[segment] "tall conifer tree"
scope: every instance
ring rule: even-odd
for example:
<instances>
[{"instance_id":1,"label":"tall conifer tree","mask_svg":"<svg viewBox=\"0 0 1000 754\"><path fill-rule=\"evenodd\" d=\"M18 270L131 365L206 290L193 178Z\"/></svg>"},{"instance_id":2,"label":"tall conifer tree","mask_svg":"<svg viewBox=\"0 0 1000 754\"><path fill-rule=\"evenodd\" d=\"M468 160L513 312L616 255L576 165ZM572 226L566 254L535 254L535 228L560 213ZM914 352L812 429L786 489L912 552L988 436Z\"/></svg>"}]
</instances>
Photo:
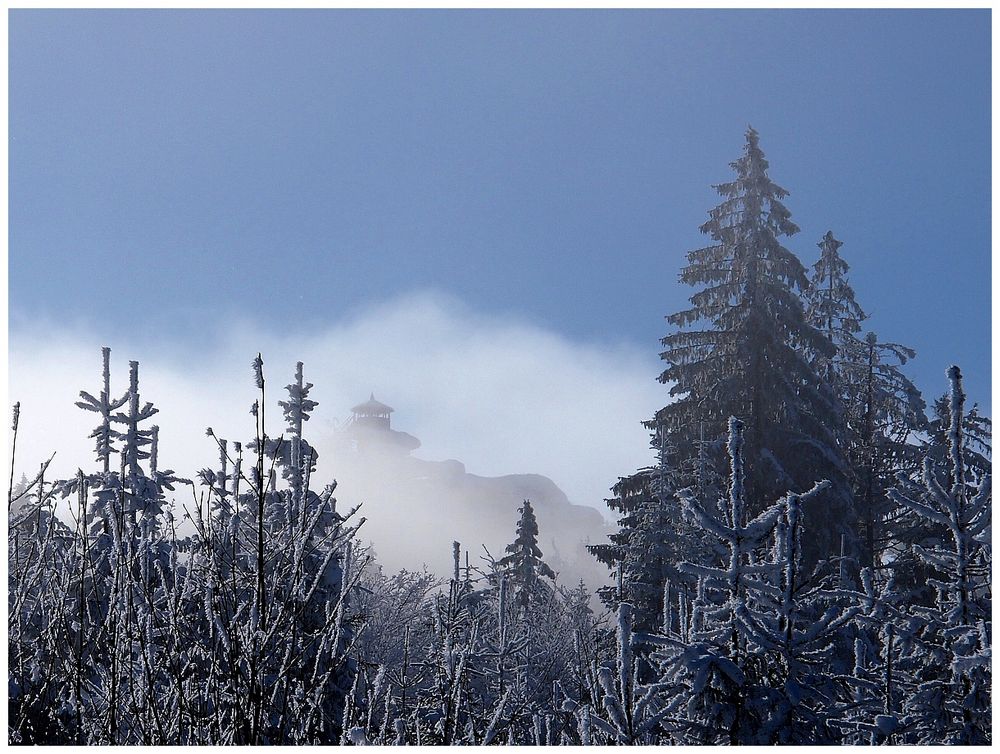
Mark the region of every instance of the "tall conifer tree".
<instances>
[{"instance_id":1,"label":"tall conifer tree","mask_svg":"<svg viewBox=\"0 0 1000 754\"><path fill-rule=\"evenodd\" d=\"M837 441L837 429L843 425L843 410L834 392L809 361L808 353L831 357L835 347L809 322L799 294L809 285L803 264L780 240L799 231L782 201L789 193L768 177L768 163L759 145L757 131L748 128L743 155L731 165L736 174L735 180L715 187L723 199L700 230L711 237L713 244L690 252L680 280L699 289L690 299L692 307L666 318L678 329L664 337L662 359L668 363L659 380L671 384L672 402L658 412L651 424L665 429L677 446L691 454L699 435L720 437L730 414L746 417L746 472L749 501L774 500L790 490L807 490L816 479L827 478L832 482L812 517L823 536L812 539L806 554L808 562L839 549L840 533L854 521L845 460Z\"/></svg>"},{"instance_id":2,"label":"tall conifer tree","mask_svg":"<svg viewBox=\"0 0 1000 754\"><path fill-rule=\"evenodd\" d=\"M861 565L875 566L885 546L885 520L893 514L886 493L897 471L914 466L916 449L909 441L910 433L925 426L924 403L918 390L900 368L915 355L912 349L895 343L881 343L873 332L861 337L862 324L867 318L848 280L849 265L839 252L843 245L829 230L818 245L821 251L805 295L809 322L824 334L835 350L828 354L816 353L813 358L814 369L824 377L843 405L845 420L838 437L847 456L857 514Z\"/></svg>"}]
</instances>

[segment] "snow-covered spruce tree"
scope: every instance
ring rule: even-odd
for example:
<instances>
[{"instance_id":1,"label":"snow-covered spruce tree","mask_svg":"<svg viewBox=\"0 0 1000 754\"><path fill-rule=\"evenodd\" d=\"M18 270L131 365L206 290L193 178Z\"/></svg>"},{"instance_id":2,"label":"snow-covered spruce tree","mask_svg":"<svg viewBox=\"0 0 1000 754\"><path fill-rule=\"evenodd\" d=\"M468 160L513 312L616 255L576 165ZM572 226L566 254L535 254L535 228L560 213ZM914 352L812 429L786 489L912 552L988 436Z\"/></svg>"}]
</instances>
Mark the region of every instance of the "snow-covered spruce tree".
<instances>
[{"instance_id":1,"label":"snow-covered spruce tree","mask_svg":"<svg viewBox=\"0 0 1000 754\"><path fill-rule=\"evenodd\" d=\"M766 657L776 657L771 686L762 694L766 700L759 708L765 714L756 736L760 743L799 744L839 743L841 739L839 723L844 711L852 708L854 700L845 698L844 677L851 668L844 661L846 636L861 608L855 601L844 600L840 592L845 583L846 563L840 562L835 569L823 568L811 573L804 569L801 556L803 535L810 532L803 514L803 499L823 488L821 483L804 495L790 493L779 501L782 511L775 528L772 549L765 561L780 565L780 598L774 607L768 604L767 589L757 596L758 608L741 614L741 620L758 653Z\"/></svg>"},{"instance_id":2,"label":"snow-covered spruce tree","mask_svg":"<svg viewBox=\"0 0 1000 754\"><path fill-rule=\"evenodd\" d=\"M935 594L928 582L934 578L932 568L911 549L915 543L932 548L938 541L950 537L946 528L916 514L907 507L895 504L889 498L891 509L884 521L888 549L892 553L888 557L897 587L905 592L911 602L929 606L935 603ZM918 446L909 446L909 454L916 456L916 463L901 464L894 477L903 472L920 483L924 461L929 458L940 473L943 485L947 488L952 486L949 440L951 422L950 409L951 396L947 392L934 401L931 416ZM977 478L991 473L991 420L979 413L978 406L974 405L966 413L962 421L963 453L966 471L970 478ZM893 484L885 484L887 490Z\"/></svg>"},{"instance_id":3,"label":"snow-covered spruce tree","mask_svg":"<svg viewBox=\"0 0 1000 754\"><path fill-rule=\"evenodd\" d=\"M980 413L978 404L974 404L965 414L962 420L963 454L967 471L975 475L991 474L991 445L992 423L990 418ZM945 393L934 402L932 416L927 427L927 439L922 448L924 455L930 456L936 464L943 464L946 475L952 473L947 460L949 453L949 436L952 422L950 393Z\"/></svg>"},{"instance_id":4,"label":"snow-covered spruce tree","mask_svg":"<svg viewBox=\"0 0 1000 754\"><path fill-rule=\"evenodd\" d=\"M618 530L609 536L610 542L588 546L591 553L601 562L620 574L621 585L616 584L599 588L598 593L609 608L616 610L620 602L627 601L632 605L635 624L645 630L651 629L662 612L663 586L675 564L668 543L676 528L662 500L655 492L657 470L648 468L621 479L611 488L615 496L604 501L608 507L618 513Z\"/></svg>"},{"instance_id":5,"label":"snow-covered spruce tree","mask_svg":"<svg viewBox=\"0 0 1000 754\"><path fill-rule=\"evenodd\" d=\"M284 403L289 439L268 437L265 421L265 382L260 355L253 362L255 384L260 393L251 410L256 420L256 435L248 445L255 458L248 477L239 472L243 487L230 487L230 506L213 506L213 523L199 525L200 546L193 566L200 572L202 613L207 622L202 640L193 648L202 663L227 681L220 686L205 686L217 724L231 743L335 743L341 741L345 699L356 671L350 651L355 635L351 626L350 597L358 578L352 556L353 534L365 519L351 525L354 510L344 516L337 513L333 482L317 493L310 488L315 456L309 451L282 453L280 447L310 448L300 433L315 403L304 398L308 389L301 381L301 364L297 365L296 382L288 387L290 400ZM240 471L242 462L229 458L228 467ZM274 466L288 485L279 488ZM197 732L212 741L210 730ZM209 429L219 448L225 446Z\"/></svg>"},{"instance_id":6,"label":"snow-covered spruce tree","mask_svg":"<svg viewBox=\"0 0 1000 754\"><path fill-rule=\"evenodd\" d=\"M543 576L554 580L556 576L552 570L542 559L543 554L537 544L538 524L530 501L526 499L519 509L520 517L517 525L515 541L505 548L507 555L497 561L497 565L514 591L516 601L523 609L527 609L534 596L539 592L547 589L546 585L539 578Z\"/></svg>"},{"instance_id":7,"label":"snow-covered spruce tree","mask_svg":"<svg viewBox=\"0 0 1000 754\"><path fill-rule=\"evenodd\" d=\"M818 370L835 390L839 387L841 363L858 344L857 334L861 331L861 323L868 317L855 300L854 292L847 279L848 263L839 255L839 249L844 244L833 236L832 231L828 231L818 245L821 251L820 257L813 267L813 272L804 296L806 302L808 319L812 326L823 333L836 349L831 353L816 353Z\"/></svg>"},{"instance_id":8,"label":"snow-covered spruce tree","mask_svg":"<svg viewBox=\"0 0 1000 754\"><path fill-rule=\"evenodd\" d=\"M141 403L139 388L139 364L135 360L130 362L128 391L119 399L110 399L110 347L102 349L102 370L103 384L98 399L85 391L80 392L81 400L75 404L83 410L98 412L102 421L89 436L96 438L95 452L101 470L84 476L88 490L94 494L94 505L88 507L88 521L94 533L105 535L97 541L99 546L111 541L113 519L121 518L119 525L142 523L146 526L153 526L162 512L164 503L163 490L173 491L175 483L188 481L176 477L173 471L160 469L158 463L158 426L143 428L139 426L158 412L151 402ZM77 477L57 483L57 489L64 497L77 494ZM117 453L119 457L118 469L111 471L111 456ZM122 442L120 450L114 449L115 440ZM121 425L121 430L113 429L113 425Z\"/></svg>"},{"instance_id":9,"label":"snow-covered spruce tree","mask_svg":"<svg viewBox=\"0 0 1000 754\"><path fill-rule=\"evenodd\" d=\"M684 561L679 567L699 580L698 599L693 603L690 621L678 635L666 625L660 636L644 637L646 642L660 647L652 656L661 669L661 684L673 690L666 700L677 743L752 743L829 742L834 736L824 718L833 693L823 679L829 640L852 616L833 605L820 611L816 594L805 591L801 560L801 531L802 503L826 489L824 481L803 494L791 493L751 518L744 481L742 421L731 418L729 437L731 472L728 499L719 503L724 513L722 520L705 511L696 496L680 493L686 511L728 553L721 567Z\"/></svg>"},{"instance_id":10,"label":"snow-covered spruce tree","mask_svg":"<svg viewBox=\"0 0 1000 754\"><path fill-rule=\"evenodd\" d=\"M585 722L588 736L601 733L607 743L617 745L659 744L660 724L671 711L661 703L661 695L667 687L659 682L643 684L638 678L631 605L627 602L620 602L617 609L616 642L616 662L611 666L601 667L597 673L599 709L588 710L580 722Z\"/></svg>"},{"instance_id":11,"label":"snow-covered spruce tree","mask_svg":"<svg viewBox=\"0 0 1000 754\"><path fill-rule=\"evenodd\" d=\"M496 681L497 691L493 699L485 698L482 708L492 708L506 697L508 713L519 708L526 711L512 722L508 731L514 736L530 734L534 743L558 742L561 736L575 729L575 723L559 709L563 696L581 691L586 671L580 667L582 658L590 653L595 623L579 593L569 593L542 578L555 580L556 575L544 561L536 542L538 528L530 502L526 500L522 506L516 541L506 548L507 555L495 563L486 580L498 586L489 593L496 606L489 619L480 624L485 648L481 653Z\"/></svg>"},{"instance_id":12,"label":"snow-covered spruce tree","mask_svg":"<svg viewBox=\"0 0 1000 754\"><path fill-rule=\"evenodd\" d=\"M924 402L917 389L901 370L902 365L915 356L913 350L895 343L881 343L873 332L861 337L862 324L867 316L857 301L847 278L849 266L838 250L844 245L828 231L818 246L822 250L805 293L808 320L835 347L831 354L814 354L814 366L829 384L843 404L846 422L838 429L849 463L855 506L858 512L859 552L862 565L872 566L879 562L889 534L883 521L892 513L885 494L897 471L914 465L915 460L910 434L925 427Z\"/></svg>"},{"instance_id":13,"label":"snow-covered spruce tree","mask_svg":"<svg viewBox=\"0 0 1000 754\"><path fill-rule=\"evenodd\" d=\"M694 589L677 569L677 563L687 558L692 558L706 546L698 533L682 515L676 492L677 481L686 477L696 480L692 490L704 500L715 489L716 479L707 450L710 443L699 441L698 454L686 468L678 468L670 436L665 433L659 445L659 462L657 466L644 468L629 476L620 478L612 488L615 497L604 500L607 506L618 513L618 531L609 535L609 542L588 546L589 551L601 562L617 573L621 583L603 587L598 590L603 602L614 611L623 599L632 605L632 620L637 631L651 631L659 626L664 611L664 594L680 595Z\"/></svg>"},{"instance_id":14,"label":"snow-covered spruce tree","mask_svg":"<svg viewBox=\"0 0 1000 754\"><path fill-rule=\"evenodd\" d=\"M115 420L113 413L126 404L129 400L130 393L126 392L122 397L115 399L111 398L110 355L111 348L103 346L102 351L103 370L102 368L103 384L98 398L85 391L80 392L81 400L75 404L82 409L99 413L102 419L101 424L89 435L96 440L96 452L98 460L102 462L104 473L110 473L110 457L115 452L114 441L122 438L122 434L111 427Z\"/></svg>"},{"instance_id":15,"label":"snow-covered spruce tree","mask_svg":"<svg viewBox=\"0 0 1000 754\"><path fill-rule=\"evenodd\" d=\"M656 414L650 428L664 426L682 455L692 456L701 428L708 437L723 435L727 416L744 416L747 422L746 443L747 488L752 507L792 490L807 490L819 477L831 480L829 489L814 501L815 536L808 540L805 556L809 564L839 549L840 534L853 526L854 518L844 456L836 441L844 420L841 404L825 379L815 371L807 354L833 355L834 346L808 321L799 293L808 287L805 267L779 240L799 232L782 200L788 193L768 177L768 163L760 149L757 132L749 128L743 155L732 164L736 178L715 188L724 197L700 229L712 238L712 245L689 252L680 281L700 288L691 298L692 307L666 318L678 330L663 337L665 369L660 376L675 399Z\"/></svg>"},{"instance_id":16,"label":"snow-covered spruce tree","mask_svg":"<svg viewBox=\"0 0 1000 754\"><path fill-rule=\"evenodd\" d=\"M909 614L912 606L904 592L896 589L892 576L877 582L873 568L864 567L860 575L860 592L850 588L840 590L849 604L854 606L854 619L838 639L849 639L853 645L852 666L847 674L838 670L830 675L831 679L843 682L848 690L847 698L835 723L843 732L841 743L851 745L897 744L901 742L901 701L913 688L912 678L918 675L927 659L913 650L915 635L923 626Z\"/></svg>"},{"instance_id":17,"label":"snow-covered spruce tree","mask_svg":"<svg viewBox=\"0 0 1000 754\"><path fill-rule=\"evenodd\" d=\"M964 394L960 369L954 365L947 370L951 386L949 396L948 456L945 474L927 456L920 481L901 476L899 486L889 492L894 501L946 532L946 537L927 545L913 544L913 550L939 577L931 582L938 595L934 607L914 606L913 615L924 622L912 649L925 659L914 689L906 698L904 706L906 739L914 743L985 744L991 742L990 702L991 614L991 476L970 470L966 457Z\"/></svg>"},{"instance_id":18,"label":"snow-covered spruce tree","mask_svg":"<svg viewBox=\"0 0 1000 754\"><path fill-rule=\"evenodd\" d=\"M157 411L150 403L140 404L137 362L130 363L130 390L120 399L110 399L110 349L103 349L103 388L98 399L83 391L79 407L100 413L102 422L94 432L99 471L56 482L45 493L43 474L38 479L39 513L54 494L68 499L72 526L49 526L60 531L57 539L50 539L36 526L30 548L44 554L45 581L23 582L15 625L25 626L31 614L32 632L19 637L44 648L50 672L32 672L26 683L16 684L26 692L10 727L16 739L83 743L116 741L120 735L138 742L151 742L157 717L153 705L135 700L156 685L156 668L167 662L162 642L157 642L156 612L162 609L165 586L176 574L176 545L171 532L172 517L164 509L164 492L180 481L171 471L158 468L158 429L139 427ZM121 440L118 469L111 471L115 440ZM45 693L33 693L31 680L42 682ZM63 700L54 706L46 696L53 694ZM14 539L15 567L21 543ZM129 698L131 715L120 710ZM56 523L51 506L46 519ZM116 424L124 426L122 432L111 428ZM54 668L72 668L68 674Z\"/></svg>"},{"instance_id":19,"label":"snow-covered spruce tree","mask_svg":"<svg viewBox=\"0 0 1000 754\"><path fill-rule=\"evenodd\" d=\"M285 437L279 438L268 438L264 444L266 460L277 462L283 476L293 494L291 499L294 504L300 504L304 481L307 475L315 470L319 455L315 448L310 445L302 433L304 422L308 421L311 413L318 404L307 396L314 385L303 380L302 362L298 362L296 366L295 381L286 386L288 401L279 401L286 423Z\"/></svg>"},{"instance_id":20,"label":"snow-covered spruce tree","mask_svg":"<svg viewBox=\"0 0 1000 754\"><path fill-rule=\"evenodd\" d=\"M730 485L727 503L721 506L726 519L721 522L704 510L696 499L680 494L685 508L698 524L718 538L728 554L728 561L720 568L687 562L679 564L682 569L699 579L698 596L687 641L674 643L671 651L659 652L655 658L664 668L663 678L681 690L672 697L671 713L681 720L680 741L691 743L746 743L760 722L749 718L753 700L747 700L747 687L753 685L742 666L750 648L737 616L750 603L752 591L768 590L776 597L780 568L779 564L757 564L781 512L780 506L774 505L764 511L748 525L743 456L744 424L732 417L729 424Z\"/></svg>"},{"instance_id":21,"label":"snow-covered spruce tree","mask_svg":"<svg viewBox=\"0 0 1000 754\"><path fill-rule=\"evenodd\" d=\"M817 353L814 357L816 370L824 376L843 404L846 417L841 436L850 466L855 503L858 512L859 552L862 565L872 566L881 559L888 533L882 522L890 514L885 493L897 471L914 462L910 433L923 428L926 422L923 400L915 386L899 368L915 355L912 349L893 343L880 343L873 332L861 337L862 322L868 317L856 300L847 278L849 267L839 251L843 244L828 231L819 245L821 252L806 292L807 314L812 325L822 332L835 348L831 354Z\"/></svg>"}]
</instances>

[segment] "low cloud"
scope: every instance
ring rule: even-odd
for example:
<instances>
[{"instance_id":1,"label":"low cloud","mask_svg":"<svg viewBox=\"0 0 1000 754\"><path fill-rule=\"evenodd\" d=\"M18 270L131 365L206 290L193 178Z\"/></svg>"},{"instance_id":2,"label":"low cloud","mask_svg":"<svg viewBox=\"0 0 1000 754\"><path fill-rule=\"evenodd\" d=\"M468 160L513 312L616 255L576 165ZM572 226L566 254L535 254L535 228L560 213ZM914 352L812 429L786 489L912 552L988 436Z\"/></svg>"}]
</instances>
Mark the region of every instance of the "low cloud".
<instances>
[{"instance_id":1,"label":"low cloud","mask_svg":"<svg viewBox=\"0 0 1000 754\"><path fill-rule=\"evenodd\" d=\"M149 342L104 342L94 332L60 331L48 326L20 326L11 334L10 397L23 405L15 472L31 474L41 460L58 451L52 469L60 477L94 466L93 441L87 438L98 417L73 406L80 389L97 394L100 382L100 346L112 346L112 390L120 394L127 388L128 360L140 360L140 393L160 409L160 465L187 476L215 463L215 444L203 434L208 425L225 438L248 440L254 429L249 407L255 396L249 360L261 350L269 389L268 424L275 435L282 417L276 404L293 375L295 361L303 360L306 379L316 384L311 395L319 403L305 434L322 451L354 405L374 395L395 408L392 427L418 436L423 446L413 455L430 460L461 459L469 473L485 476L533 473L550 477L575 504L589 505L607 513L602 501L615 478L651 461L647 433L639 423L665 401L665 389L655 381L655 355L629 346L576 342L527 322L477 313L454 300L432 293L397 298L325 328L286 335L245 320L218 332L214 348L197 352L177 343L165 347ZM319 482L338 476L335 452L320 455Z\"/></svg>"}]
</instances>

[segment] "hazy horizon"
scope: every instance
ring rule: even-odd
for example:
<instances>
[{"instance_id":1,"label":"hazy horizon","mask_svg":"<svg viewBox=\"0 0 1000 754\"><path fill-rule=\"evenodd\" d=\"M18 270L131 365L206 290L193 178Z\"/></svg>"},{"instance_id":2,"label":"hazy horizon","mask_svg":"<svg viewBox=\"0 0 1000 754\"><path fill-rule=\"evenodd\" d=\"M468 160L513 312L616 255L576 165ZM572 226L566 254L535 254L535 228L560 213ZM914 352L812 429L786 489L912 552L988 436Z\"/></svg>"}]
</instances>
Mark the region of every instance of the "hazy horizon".
<instances>
[{"instance_id":1,"label":"hazy horizon","mask_svg":"<svg viewBox=\"0 0 1000 754\"><path fill-rule=\"evenodd\" d=\"M269 432L280 435L281 417L277 407L300 359L319 405L305 433L321 450L353 406L372 393L395 408L393 427L416 435L423 444L413 455L432 461L456 459L480 476L533 473L550 477L574 502L608 513L602 501L619 475L630 473L636 463L653 460L642 420L652 414L667 389L655 382L655 362L629 346L574 342L521 321L476 315L455 300L426 292L389 301L322 330L288 337L246 319L220 329L218 346L207 352L150 342L109 341L83 327L65 333L44 324L33 332L11 334L10 397L22 403L16 471L30 475L39 462L58 450L52 470L66 476L95 463L90 433L96 416L74 406L80 390L96 391L100 377L100 346L112 347L112 391L126 389L129 360L140 360L140 395L161 409L153 421L161 426L160 461L186 477L213 463L218 452L204 433L206 426L233 440L248 440L254 426L247 410L255 395L249 363L259 349L263 354L269 391ZM322 458L318 479L337 477L336 458ZM499 396L508 404L505 411L496 410Z\"/></svg>"}]
</instances>

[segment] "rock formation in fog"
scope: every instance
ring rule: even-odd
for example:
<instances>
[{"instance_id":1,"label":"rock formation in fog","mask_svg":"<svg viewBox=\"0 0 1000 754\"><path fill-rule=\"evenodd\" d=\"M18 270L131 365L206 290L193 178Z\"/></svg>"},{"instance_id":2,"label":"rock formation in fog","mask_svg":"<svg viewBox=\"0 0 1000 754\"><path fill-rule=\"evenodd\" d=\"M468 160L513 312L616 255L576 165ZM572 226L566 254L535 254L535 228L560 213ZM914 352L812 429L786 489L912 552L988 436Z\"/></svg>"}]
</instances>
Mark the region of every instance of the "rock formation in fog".
<instances>
[{"instance_id":1,"label":"rock formation in fog","mask_svg":"<svg viewBox=\"0 0 1000 754\"><path fill-rule=\"evenodd\" d=\"M361 531L361 540L372 542L379 562L388 570L416 569L423 563L440 576L450 573L453 541L458 540L476 564L484 546L497 558L514 536L519 507L525 499L530 499L536 512L540 532L538 541L548 563L558 572L560 583L571 585L582 578L592 587L605 582L608 572L584 549L587 543L603 541L609 529L597 509L573 504L552 480L539 474L516 474L489 478L468 473L460 460L428 461L411 455L421 444L415 436L391 428L391 408L372 397L352 409L352 417L337 431L331 448L323 454L330 459L338 481L337 495L341 508L363 503L362 513L368 519Z\"/></svg>"}]
</instances>

